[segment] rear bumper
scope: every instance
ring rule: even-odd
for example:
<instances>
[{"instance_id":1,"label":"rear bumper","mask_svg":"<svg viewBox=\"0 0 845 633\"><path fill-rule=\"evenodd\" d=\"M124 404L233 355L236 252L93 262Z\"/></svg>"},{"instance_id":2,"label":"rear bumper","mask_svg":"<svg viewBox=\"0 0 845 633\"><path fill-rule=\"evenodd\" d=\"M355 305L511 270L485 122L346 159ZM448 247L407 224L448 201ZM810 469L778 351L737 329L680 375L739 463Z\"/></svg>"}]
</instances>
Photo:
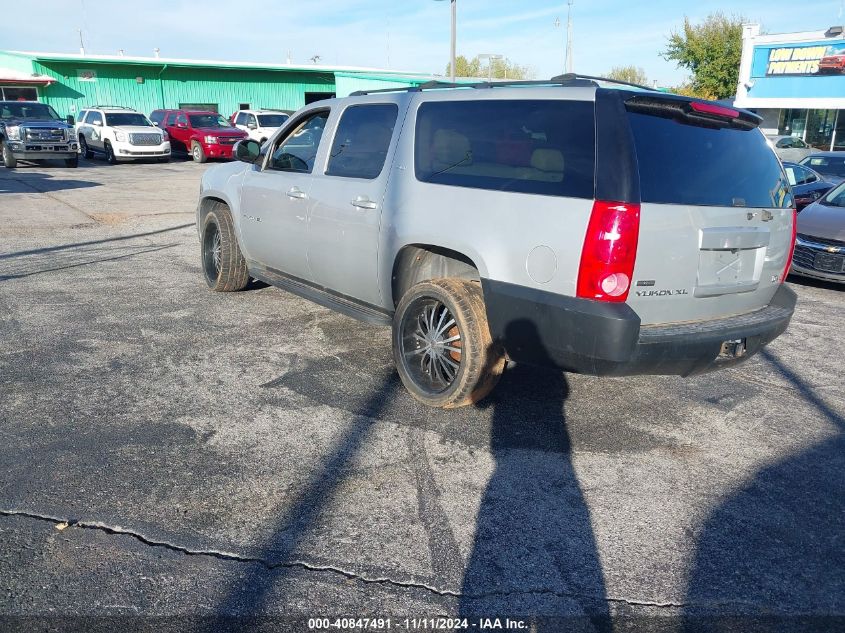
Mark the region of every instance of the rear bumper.
<instances>
[{"instance_id":1,"label":"rear bumper","mask_svg":"<svg viewBox=\"0 0 845 633\"><path fill-rule=\"evenodd\" d=\"M794 311L796 295L789 287L781 286L767 307L749 314L694 323L663 326L641 326L639 316L626 304L613 304L569 297L496 281L482 280L491 336L503 344L510 358L518 362L554 367L578 373L614 376L645 374L692 375L734 365L747 359L785 331ZM741 358L720 356L723 342L744 339L746 353Z\"/></svg>"}]
</instances>

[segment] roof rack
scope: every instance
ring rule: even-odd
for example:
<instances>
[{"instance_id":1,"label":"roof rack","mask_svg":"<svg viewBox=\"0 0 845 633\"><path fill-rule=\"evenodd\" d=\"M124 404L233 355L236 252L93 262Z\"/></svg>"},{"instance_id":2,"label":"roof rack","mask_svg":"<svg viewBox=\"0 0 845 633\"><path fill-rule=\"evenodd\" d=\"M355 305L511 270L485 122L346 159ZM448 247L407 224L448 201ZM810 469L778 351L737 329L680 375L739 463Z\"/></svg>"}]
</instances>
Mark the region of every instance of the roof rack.
<instances>
[{"instance_id":1,"label":"roof rack","mask_svg":"<svg viewBox=\"0 0 845 633\"><path fill-rule=\"evenodd\" d=\"M113 105L92 105L81 109L110 109L125 110L136 111L132 108L123 106Z\"/></svg>"},{"instance_id":2,"label":"roof rack","mask_svg":"<svg viewBox=\"0 0 845 633\"><path fill-rule=\"evenodd\" d=\"M652 92L659 92L654 88L624 81L600 77L570 73L554 76L549 80L525 80L483 81L475 83L456 83L433 80L416 86L402 87L371 90L362 90L353 92L348 96L362 96L372 94L396 92L418 92L429 90L458 88L489 89L501 87L524 86L565 86L569 87L582 86L598 86L600 82L618 84Z\"/></svg>"}]
</instances>

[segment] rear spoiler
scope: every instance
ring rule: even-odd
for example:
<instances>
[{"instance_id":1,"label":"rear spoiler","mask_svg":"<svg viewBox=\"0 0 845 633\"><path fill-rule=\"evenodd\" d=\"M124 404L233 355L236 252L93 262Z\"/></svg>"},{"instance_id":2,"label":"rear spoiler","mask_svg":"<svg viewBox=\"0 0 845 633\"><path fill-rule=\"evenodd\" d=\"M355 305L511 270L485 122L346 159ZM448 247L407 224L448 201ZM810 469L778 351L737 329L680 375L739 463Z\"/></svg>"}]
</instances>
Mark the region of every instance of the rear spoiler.
<instances>
[{"instance_id":1,"label":"rear spoiler","mask_svg":"<svg viewBox=\"0 0 845 633\"><path fill-rule=\"evenodd\" d=\"M749 111L730 107L712 101L696 100L674 95L663 94L659 95L649 94L647 95L636 95L624 100L625 106L628 111L674 119L685 123L707 127L727 127L751 130L758 127L763 118Z\"/></svg>"}]
</instances>

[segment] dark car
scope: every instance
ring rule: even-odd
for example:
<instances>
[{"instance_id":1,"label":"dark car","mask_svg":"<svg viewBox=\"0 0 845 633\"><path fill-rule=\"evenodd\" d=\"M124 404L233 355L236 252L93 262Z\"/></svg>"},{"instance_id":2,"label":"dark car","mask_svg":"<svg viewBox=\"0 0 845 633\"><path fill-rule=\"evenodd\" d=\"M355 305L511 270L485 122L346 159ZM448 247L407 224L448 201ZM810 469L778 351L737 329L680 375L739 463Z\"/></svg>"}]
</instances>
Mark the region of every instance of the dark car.
<instances>
[{"instance_id":1,"label":"dark car","mask_svg":"<svg viewBox=\"0 0 845 633\"><path fill-rule=\"evenodd\" d=\"M817 152L799 161L799 165L810 168L829 182L835 185L845 180L845 152L837 151L829 152Z\"/></svg>"},{"instance_id":2,"label":"dark car","mask_svg":"<svg viewBox=\"0 0 845 633\"><path fill-rule=\"evenodd\" d=\"M234 127L220 114L208 111L168 110L157 110L152 113L150 119L159 127L166 130L170 137L172 153L188 154L197 162L204 163L210 158L232 158L232 147L240 140L248 137L246 133Z\"/></svg>"},{"instance_id":3,"label":"dark car","mask_svg":"<svg viewBox=\"0 0 845 633\"><path fill-rule=\"evenodd\" d=\"M817 200L833 187L834 183L827 180L821 175L808 167L785 161L783 165L790 185L792 189L796 207L799 212L809 204Z\"/></svg>"},{"instance_id":4,"label":"dark car","mask_svg":"<svg viewBox=\"0 0 845 633\"><path fill-rule=\"evenodd\" d=\"M791 273L807 277L845 284L845 182L838 185L819 199L806 207L797 219L797 234Z\"/></svg>"}]
</instances>

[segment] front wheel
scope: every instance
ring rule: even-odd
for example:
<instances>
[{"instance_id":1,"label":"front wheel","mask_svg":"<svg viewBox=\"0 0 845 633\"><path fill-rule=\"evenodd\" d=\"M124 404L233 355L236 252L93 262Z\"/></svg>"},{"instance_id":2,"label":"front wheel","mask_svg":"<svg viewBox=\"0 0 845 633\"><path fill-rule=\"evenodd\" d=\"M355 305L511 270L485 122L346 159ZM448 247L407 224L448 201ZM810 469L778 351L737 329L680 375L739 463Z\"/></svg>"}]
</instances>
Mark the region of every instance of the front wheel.
<instances>
[{"instance_id":1,"label":"front wheel","mask_svg":"<svg viewBox=\"0 0 845 633\"><path fill-rule=\"evenodd\" d=\"M217 203L206 215L203 221L201 237L201 261L206 283L213 291L228 292L242 290L250 281L246 262L239 248L230 213L225 205Z\"/></svg>"},{"instance_id":2,"label":"front wheel","mask_svg":"<svg viewBox=\"0 0 845 633\"><path fill-rule=\"evenodd\" d=\"M17 167L17 160L7 143L3 142L2 147L2 155L3 163L5 167L11 169Z\"/></svg>"},{"instance_id":3,"label":"front wheel","mask_svg":"<svg viewBox=\"0 0 845 633\"><path fill-rule=\"evenodd\" d=\"M422 282L411 287L401 299L394 314L393 329L393 355L402 383L415 398L426 405L445 408L454 408L478 402L492 391L501 376L505 361L501 348L491 340L481 289L479 283L460 279L442 278Z\"/></svg>"},{"instance_id":4,"label":"front wheel","mask_svg":"<svg viewBox=\"0 0 845 633\"><path fill-rule=\"evenodd\" d=\"M194 141L192 144L191 155L193 160L198 163L203 163L207 162L207 157L203 148L198 142Z\"/></svg>"},{"instance_id":5,"label":"front wheel","mask_svg":"<svg viewBox=\"0 0 845 633\"><path fill-rule=\"evenodd\" d=\"M86 139L84 135L79 135L79 150L81 155L86 159L90 160L93 156L93 151L89 147Z\"/></svg>"},{"instance_id":6,"label":"front wheel","mask_svg":"<svg viewBox=\"0 0 845 633\"><path fill-rule=\"evenodd\" d=\"M106 161L111 165L115 165L118 161L111 144L107 139L104 144L104 148L106 157Z\"/></svg>"}]
</instances>

